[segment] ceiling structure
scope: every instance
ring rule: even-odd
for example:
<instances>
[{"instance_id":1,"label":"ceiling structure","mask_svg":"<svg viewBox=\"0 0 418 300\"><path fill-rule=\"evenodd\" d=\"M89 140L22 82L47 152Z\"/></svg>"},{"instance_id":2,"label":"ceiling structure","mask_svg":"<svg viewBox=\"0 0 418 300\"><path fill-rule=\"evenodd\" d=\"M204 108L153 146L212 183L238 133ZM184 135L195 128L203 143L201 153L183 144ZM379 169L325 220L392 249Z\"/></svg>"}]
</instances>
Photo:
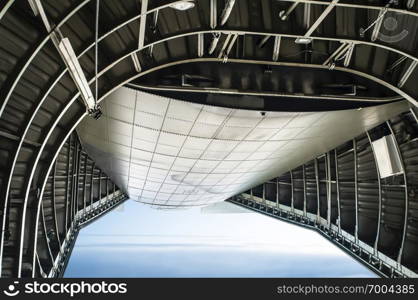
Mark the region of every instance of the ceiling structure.
<instances>
[{"instance_id":1,"label":"ceiling structure","mask_svg":"<svg viewBox=\"0 0 418 300\"><path fill-rule=\"evenodd\" d=\"M361 116L365 112L387 111L369 123L362 123L365 118L359 117L358 124L349 125L365 130L393 116L386 108L395 106L394 115L417 105L417 29L418 1L369 0L360 2L348 0L317 1L303 0L212 0L180 1L136 0L88 0L72 1L35 0L21 1L9 0L0 2L0 190L2 230L0 260L9 271L2 271L2 276L40 276L42 268L46 270L45 259L37 260L37 252L47 254L33 242L36 230L46 241L39 246L52 248L42 231L44 227L41 211L50 177L60 153L79 124L89 116L102 122L99 115L111 113L102 100L124 86L168 99L192 102L196 105L211 105L238 112L242 110L256 114L267 112L265 118L274 113L346 113ZM295 165L339 145L330 145L294 160ZM346 136L349 140L361 132L354 131ZM53 219L52 210L47 210L45 218ZM332 124L327 130L338 129ZM111 178L122 183L121 178Z\"/></svg>"},{"instance_id":2,"label":"ceiling structure","mask_svg":"<svg viewBox=\"0 0 418 300\"><path fill-rule=\"evenodd\" d=\"M186 102L163 97L123 87L108 96L102 105L103 115L98 121L88 117L78 126L77 131L85 149L106 174L134 200L157 206L170 207L200 206L225 200L293 168L332 148L337 146L397 115L409 108L406 103L401 102L359 109L319 112L262 112L254 110L234 109Z\"/></svg>"}]
</instances>

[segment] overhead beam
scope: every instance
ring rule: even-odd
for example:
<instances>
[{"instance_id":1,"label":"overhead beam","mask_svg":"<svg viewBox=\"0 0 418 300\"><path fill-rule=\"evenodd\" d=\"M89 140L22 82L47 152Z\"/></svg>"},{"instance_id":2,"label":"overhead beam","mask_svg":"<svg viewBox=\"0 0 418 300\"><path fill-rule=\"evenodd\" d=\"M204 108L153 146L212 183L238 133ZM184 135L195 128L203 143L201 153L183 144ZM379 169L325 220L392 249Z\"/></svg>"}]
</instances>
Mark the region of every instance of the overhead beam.
<instances>
[{"instance_id":1,"label":"overhead beam","mask_svg":"<svg viewBox=\"0 0 418 300\"><path fill-rule=\"evenodd\" d=\"M222 58L224 61L225 63L228 58L228 56L238 37L238 34L229 34L226 39L218 56L218 58Z\"/></svg>"},{"instance_id":2,"label":"overhead beam","mask_svg":"<svg viewBox=\"0 0 418 300\"><path fill-rule=\"evenodd\" d=\"M307 188L306 177L306 173L305 164L303 164L302 167L303 185L303 215L306 216L307 214Z\"/></svg>"},{"instance_id":3,"label":"overhead beam","mask_svg":"<svg viewBox=\"0 0 418 300\"><path fill-rule=\"evenodd\" d=\"M159 11L160 10L158 10L153 13L153 19L151 27L152 30L155 34L157 31L158 23Z\"/></svg>"},{"instance_id":4,"label":"overhead beam","mask_svg":"<svg viewBox=\"0 0 418 300\"><path fill-rule=\"evenodd\" d=\"M52 196L52 208L54 212L53 216L55 225L55 229L57 237L58 242L61 247L61 241L59 228L58 223L57 213L56 196L56 163L55 161L53 169L52 182L52 191L53 189Z\"/></svg>"},{"instance_id":5,"label":"overhead beam","mask_svg":"<svg viewBox=\"0 0 418 300\"><path fill-rule=\"evenodd\" d=\"M281 38L280 36L276 36L274 42L273 53L272 60L276 62L278 61L279 57L281 42Z\"/></svg>"},{"instance_id":6,"label":"overhead beam","mask_svg":"<svg viewBox=\"0 0 418 300\"><path fill-rule=\"evenodd\" d=\"M334 5L337 7L349 8L358 9L375 10L379 11L387 6L375 5L363 4L359 1L357 2L350 3L348 2L339 2ZM387 8L389 12L393 12L399 14L404 14L414 16L418 16L418 12L410 10L413 7L408 7L408 3L407 6L408 9L387 7ZM304 3L314 5L322 5L320 6L327 4L325 1L321 0L278 0L283 2L298 3ZM415 2L415 0L408 0L408 2Z\"/></svg>"},{"instance_id":7,"label":"overhead beam","mask_svg":"<svg viewBox=\"0 0 418 300\"><path fill-rule=\"evenodd\" d=\"M350 65L353 53L354 53L355 44L354 43L350 43L350 45L345 55L344 66L347 67Z\"/></svg>"},{"instance_id":8,"label":"overhead beam","mask_svg":"<svg viewBox=\"0 0 418 300\"><path fill-rule=\"evenodd\" d=\"M45 11L41 2L41 0L28 0L28 1L33 12L35 16L39 16L42 20L47 32L51 32L52 30L51 24L50 23L46 15Z\"/></svg>"},{"instance_id":9,"label":"overhead beam","mask_svg":"<svg viewBox=\"0 0 418 300\"><path fill-rule=\"evenodd\" d=\"M144 46L145 34L146 26L146 22L148 6L148 0L141 0L141 13L139 30L138 41L138 49L141 50Z\"/></svg>"},{"instance_id":10,"label":"overhead beam","mask_svg":"<svg viewBox=\"0 0 418 300\"><path fill-rule=\"evenodd\" d=\"M2 18L6 13L10 7L11 7L15 0L6 0L8 1L4 3L0 9L0 21Z\"/></svg>"},{"instance_id":11,"label":"overhead beam","mask_svg":"<svg viewBox=\"0 0 418 300\"><path fill-rule=\"evenodd\" d=\"M94 102L95 100L94 106L96 106L97 100L99 98L98 91L98 75L97 77L98 71L98 61L99 57L98 56L98 46L99 26L99 16L100 4L100 0L96 0L96 4L95 21L95 93Z\"/></svg>"},{"instance_id":12,"label":"overhead beam","mask_svg":"<svg viewBox=\"0 0 418 300\"><path fill-rule=\"evenodd\" d=\"M336 185L337 206L337 212L338 214L337 219L338 235L341 231L341 206L340 195L339 176L338 156L338 152L336 147L334 150L335 165Z\"/></svg>"},{"instance_id":13,"label":"overhead beam","mask_svg":"<svg viewBox=\"0 0 418 300\"><path fill-rule=\"evenodd\" d=\"M292 4L285 10L280 11L279 16L282 21L286 21L291 13L294 11L299 4L299 2L296 2Z\"/></svg>"},{"instance_id":14,"label":"overhead beam","mask_svg":"<svg viewBox=\"0 0 418 300\"><path fill-rule=\"evenodd\" d=\"M398 59L392 64L387 68L386 72L388 73L393 71L394 70L404 62L407 58L406 56L402 56Z\"/></svg>"},{"instance_id":15,"label":"overhead beam","mask_svg":"<svg viewBox=\"0 0 418 300\"><path fill-rule=\"evenodd\" d=\"M396 3L398 1L396 0L389 0L387 4L384 7L380 8L377 18L365 29L362 29L360 33L362 37L364 37L366 32L372 28L373 28L372 34L371 37L371 41L375 42L378 38L380 34L380 30L383 23L384 18L387 13L388 12L391 5Z\"/></svg>"},{"instance_id":16,"label":"overhead beam","mask_svg":"<svg viewBox=\"0 0 418 300\"><path fill-rule=\"evenodd\" d=\"M320 198L320 190L319 177L319 173L318 158L315 158L314 161L314 169L315 175L316 189L317 207L317 213L316 211L317 220L320 220L320 205L321 207Z\"/></svg>"},{"instance_id":17,"label":"overhead beam","mask_svg":"<svg viewBox=\"0 0 418 300\"><path fill-rule=\"evenodd\" d=\"M209 48L208 52L210 55L214 53L216 49L220 39L221 35L221 33L213 33L213 36L211 44Z\"/></svg>"},{"instance_id":18,"label":"overhead beam","mask_svg":"<svg viewBox=\"0 0 418 300\"><path fill-rule=\"evenodd\" d=\"M221 15L220 24L222 27L227 22L229 18L233 8L235 4L235 0L224 0L226 1L225 6Z\"/></svg>"},{"instance_id":19,"label":"overhead beam","mask_svg":"<svg viewBox=\"0 0 418 300\"><path fill-rule=\"evenodd\" d=\"M354 167L354 181L355 211L355 230L354 235L356 243L357 245L358 241L359 223L359 197L358 176L358 159L357 146L357 142L355 138L352 140L353 154L354 160L353 158Z\"/></svg>"},{"instance_id":20,"label":"overhead beam","mask_svg":"<svg viewBox=\"0 0 418 300\"><path fill-rule=\"evenodd\" d=\"M277 178L275 179L276 183L276 208L279 208L280 206L279 193L280 195L279 183L279 179Z\"/></svg>"},{"instance_id":21,"label":"overhead beam","mask_svg":"<svg viewBox=\"0 0 418 300\"><path fill-rule=\"evenodd\" d=\"M228 47L229 41L231 40L232 34L233 33L229 33L226 37L226 38L223 45L222 46L221 51L219 51L218 59L219 58L223 58L223 55L225 51L226 47Z\"/></svg>"},{"instance_id":22,"label":"overhead beam","mask_svg":"<svg viewBox=\"0 0 418 300\"><path fill-rule=\"evenodd\" d=\"M399 81L398 86L400 88L402 88L408 80L416 68L418 64L418 62L413 60L407 69L404 73Z\"/></svg>"},{"instance_id":23,"label":"overhead beam","mask_svg":"<svg viewBox=\"0 0 418 300\"><path fill-rule=\"evenodd\" d=\"M257 45L259 48L263 48L271 37L270 35L266 35L264 36L263 36L262 40L261 38Z\"/></svg>"},{"instance_id":24,"label":"overhead beam","mask_svg":"<svg viewBox=\"0 0 418 300\"><path fill-rule=\"evenodd\" d=\"M384 17L385 16L387 12L387 8L382 8L379 12L378 16L374 23L373 23L374 25L371 38L371 41L375 41L378 39L380 32L381 27L383 23Z\"/></svg>"},{"instance_id":25,"label":"overhead beam","mask_svg":"<svg viewBox=\"0 0 418 300\"><path fill-rule=\"evenodd\" d=\"M344 66L347 67L349 66L354 49L354 43L344 42L325 60L326 61L322 64L325 66L329 66L332 70L335 66L337 61L344 59Z\"/></svg>"},{"instance_id":26,"label":"overhead beam","mask_svg":"<svg viewBox=\"0 0 418 300\"><path fill-rule=\"evenodd\" d=\"M131 57L134 67L136 71L136 72L140 73L142 70L141 64L138 58L137 53L133 53L132 55L131 53Z\"/></svg>"},{"instance_id":27,"label":"overhead beam","mask_svg":"<svg viewBox=\"0 0 418 300\"><path fill-rule=\"evenodd\" d=\"M378 158L373 147L371 137L368 131L366 131L366 133L373 156L376 170L377 174L378 186L378 213L377 228L376 235L373 247L374 247L375 255L378 253L378 246L379 242L381 225L382 211L383 204L382 201L382 184L379 169Z\"/></svg>"},{"instance_id":28,"label":"overhead beam","mask_svg":"<svg viewBox=\"0 0 418 300\"><path fill-rule=\"evenodd\" d=\"M331 0L333 1L329 4L328 5L322 13L316 20L314 23L308 30L305 34L304 37L306 38L310 37L315 30L321 25L324 20L332 11L338 2L340 0Z\"/></svg>"},{"instance_id":29,"label":"overhead beam","mask_svg":"<svg viewBox=\"0 0 418 300\"><path fill-rule=\"evenodd\" d=\"M210 27L211 29L215 29L217 25L217 0L210 0Z\"/></svg>"},{"instance_id":30,"label":"overhead beam","mask_svg":"<svg viewBox=\"0 0 418 300\"><path fill-rule=\"evenodd\" d=\"M58 51L72 78L78 90L80 91L81 97L89 113L95 118L101 117L100 107L96 107L96 102L86 78L69 39L63 37L59 29L60 28L52 28L42 4L40 0L28 0L35 16L39 16L41 19L48 33L50 34L52 42ZM96 48L96 57L95 64L97 64L97 38L94 43Z\"/></svg>"},{"instance_id":31,"label":"overhead beam","mask_svg":"<svg viewBox=\"0 0 418 300\"><path fill-rule=\"evenodd\" d=\"M42 40L33 53L27 58L26 62L14 80L11 84L10 88L5 89L7 92L6 96L0 108L0 116L4 111L13 91L24 72L36 55L51 37L49 33ZM371 42L356 40L358 41L344 39L340 41L352 41L359 44L374 46L398 53L414 60L418 60L418 58L397 49L376 43L369 43ZM77 5L57 24L55 28L59 28L63 25L75 14L92 0L85 0ZM110 30L99 38L99 42L114 32L135 21L142 16L139 14L124 21ZM377 6L337 3L336 6L380 10L382 7ZM398 13L410 15L414 17L418 17L418 12L414 12L402 9L397 9L389 8L388 10ZM283 1L315 4L319 5L323 5L324 1L300 0L280 0ZM177 1L174 1L150 10L146 13L151 13L170 6ZM80 57L87 53L94 45L93 43L81 52ZM333 40L337 41L341 39L333 38L329 38L315 37L315 39L324 40ZM293 35L280 35L290 37ZM294 38L298 38L298 36L293 36ZM60 76L64 76L63 72Z\"/></svg>"},{"instance_id":32,"label":"overhead beam","mask_svg":"<svg viewBox=\"0 0 418 300\"><path fill-rule=\"evenodd\" d=\"M305 28L309 28L310 27L311 13L311 4L309 3L305 3L304 6L304 24Z\"/></svg>"},{"instance_id":33,"label":"overhead beam","mask_svg":"<svg viewBox=\"0 0 418 300\"><path fill-rule=\"evenodd\" d=\"M331 227L331 210L332 212L331 205L332 190L331 177L331 164L330 153L332 152L328 152L324 155L326 155L325 160L325 165L326 181L326 185L327 205L327 214L326 218L328 226Z\"/></svg>"},{"instance_id":34,"label":"overhead beam","mask_svg":"<svg viewBox=\"0 0 418 300\"><path fill-rule=\"evenodd\" d=\"M204 54L204 35L205 34L202 33L198 34L198 47L197 54L198 52L198 57L202 57Z\"/></svg>"},{"instance_id":35,"label":"overhead beam","mask_svg":"<svg viewBox=\"0 0 418 300\"><path fill-rule=\"evenodd\" d=\"M390 119L386 123L390 131L391 136L392 136L395 143L395 147L397 155L400 161L403 173L402 173L404 181L405 204L404 207L404 221L402 234L401 245L398 253L397 260L398 263L401 264L405 242L407 234L408 228L409 206L409 195L408 182L408 178L406 174L406 170L404 160L401 149L400 150L399 142L396 135L394 131Z\"/></svg>"},{"instance_id":36,"label":"overhead beam","mask_svg":"<svg viewBox=\"0 0 418 300\"><path fill-rule=\"evenodd\" d=\"M294 209L294 190L295 186L294 185L293 172L291 169L290 173L291 189L291 210L293 213Z\"/></svg>"}]
</instances>

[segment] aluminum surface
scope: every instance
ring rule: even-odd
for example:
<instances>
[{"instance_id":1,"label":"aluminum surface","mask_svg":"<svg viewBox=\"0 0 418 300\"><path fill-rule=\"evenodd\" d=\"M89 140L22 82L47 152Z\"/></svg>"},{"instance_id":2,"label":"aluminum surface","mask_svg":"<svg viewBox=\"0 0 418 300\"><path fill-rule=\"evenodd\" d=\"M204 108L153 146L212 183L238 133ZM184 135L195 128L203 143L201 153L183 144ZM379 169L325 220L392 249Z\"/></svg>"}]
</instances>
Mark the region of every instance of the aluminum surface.
<instances>
[{"instance_id":1,"label":"aluminum surface","mask_svg":"<svg viewBox=\"0 0 418 300\"><path fill-rule=\"evenodd\" d=\"M268 112L264 115L257 111L242 110L195 104L161 97L123 87L117 90L106 99L103 105L104 115L99 121L85 119L77 129L86 150L112 179L134 199L152 205L177 207L188 206L199 206L222 201L269 179L277 176L302 163L322 153L408 109L406 102L391 104L358 110L306 113Z\"/></svg>"}]
</instances>

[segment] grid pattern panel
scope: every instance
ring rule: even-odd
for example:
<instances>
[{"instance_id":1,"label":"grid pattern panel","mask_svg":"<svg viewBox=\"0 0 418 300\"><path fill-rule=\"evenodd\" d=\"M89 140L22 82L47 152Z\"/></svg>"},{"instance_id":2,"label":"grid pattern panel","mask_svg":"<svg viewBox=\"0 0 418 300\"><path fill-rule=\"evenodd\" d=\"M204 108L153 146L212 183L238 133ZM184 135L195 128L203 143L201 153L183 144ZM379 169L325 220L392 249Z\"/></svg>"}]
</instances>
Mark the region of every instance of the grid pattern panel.
<instances>
[{"instance_id":1,"label":"grid pattern panel","mask_svg":"<svg viewBox=\"0 0 418 300\"><path fill-rule=\"evenodd\" d=\"M108 97L104 104L104 116L99 120L85 119L78 129L81 138L87 150L120 187L124 188L131 198L142 202L160 206L197 206L222 201L228 198L286 171L293 166L310 159L313 155L345 140L376 121L376 115L381 119L385 113L377 114L375 108L349 111L304 113L290 112L269 112L262 114L258 111L241 110L190 103L166 98L126 88L121 88ZM353 117L358 117L362 120L352 127L343 127L342 133L333 136L329 129L330 125L338 120L340 124L351 123Z\"/></svg>"}]
</instances>

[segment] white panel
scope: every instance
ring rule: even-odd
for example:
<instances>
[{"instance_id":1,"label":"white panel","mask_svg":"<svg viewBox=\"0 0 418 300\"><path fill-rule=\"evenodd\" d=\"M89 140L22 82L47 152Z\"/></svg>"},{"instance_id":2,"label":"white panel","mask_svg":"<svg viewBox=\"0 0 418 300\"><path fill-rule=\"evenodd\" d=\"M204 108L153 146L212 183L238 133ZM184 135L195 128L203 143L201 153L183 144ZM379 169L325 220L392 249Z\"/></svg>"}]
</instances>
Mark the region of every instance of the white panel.
<instances>
[{"instance_id":1,"label":"white panel","mask_svg":"<svg viewBox=\"0 0 418 300\"><path fill-rule=\"evenodd\" d=\"M151 129L160 130L162 126L164 120L164 116L155 115L147 113L137 111L135 115L135 124L144 127Z\"/></svg>"},{"instance_id":2,"label":"white panel","mask_svg":"<svg viewBox=\"0 0 418 300\"><path fill-rule=\"evenodd\" d=\"M135 106L135 103L137 94L135 90L131 89L118 89L115 91L107 98L106 103L113 103L115 104L124 106L133 110Z\"/></svg>"},{"instance_id":3,"label":"white panel","mask_svg":"<svg viewBox=\"0 0 418 300\"><path fill-rule=\"evenodd\" d=\"M191 136L197 136L205 138L212 138L216 132L218 128L218 125L207 124L201 123L196 123L193 127L190 133Z\"/></svg>"},{"instance_id":4,"label":"white panel","mask_svg":"<svg viewBox=\"0 0 418 300\"><path fill-rule=\"evenodd\" d=\"M290 140L295 138L299 135L298 134L305 130L305 128L284 128L282 129L272 137L272 140Z\"/></svg>"},{"instance_id":5,"label":"white panel","mask_svg":"<svg viewBox=\"0 0 418 300\"><path fill-rule=\"evenodd\" d=\"M147 112L158 115L163 116L164 116L167 109L170 100L162 97L159 97L159 99L155 99L155 97L138 97L137 108L136 110L139 111Z\"/></svg>"},{"instance_id":6,"label":"white panel","mask_svg":"<svg viewBox=\"0 0 418 300\"><path fill-rule=\"evenodd\" d=\"M394 139L393 135L389 135L381 138L377 140L372 142L373 149L375 153L377 161L380 177L384 178L398 174L403 172L401 161L401 159L398 154L396 147L396 142Z\"/></svg>"},{"instance_id":7,"label":"white panel","mask_svg":"<svg viewBox=\"0 0 418 300\"><path fill-rule=\"evenodd\" d=\"M198 116L202 107L202 105L191 104L191 103L180 101L172 101L167 113L167 118L182 120L190 122L194 122L195 120Z\"/></svg>"},{"instance_id":8,"label":"white panel","mask_svg":"<svg viewBox=\"0 0 418 300\"><path fill-rule=\"evenodd\" d=\"M235 127L228 126L230 127L224 127L217 136L217 138L225 140L241 140L247 137L247 135L251 132L252 128L250 127L241 127L233 126Z\"/></svg>"},{"instance_id":9,"label":"white panel","mask_svg":"<svg viewBox=\"0 0 418 300\"><path fill-rule=\"evenodd\" d=\"M247 137L246 140L256 140L254 141L261 140L269 140L278 130L263 128L254 128Z\"/></svg>"},{"instance_id":10,"label":"white panel","mask_svg":"<svg viewBox=\"0 0 418 300\"><path fill-rule=\"evenodd\" d=\"M121 88L109 96L103 104L104 114L100 120L96 121L86 118L77 129L83 144L89 154L103 170L123 189L134 199L148 204L177 207L203 205L221 201L275 177L356 136L409 108L405 103L396 103L355 110L328 112L296 113L290 112L267 112L264 116L258 111L251 111L200 105L166 98L125 88Z\"/></svg>"},{"instance_id":11,"label":"white panel","mask_svg":"<svg viewBox=\"0 0 418 300\"><path fill-rule=\"evenodd\" d=\"M131 108L116 104L112 103L107 103L106 106L106 111L105 113L110 117L119 120L123 121L128 120L132 120L134 116L134 112Z\"/></svg>"},{"instance_id":12,"label":"white panel","mask_svg":"<svg viewBox=\"0 0 418 300\"><path fill-rule=\"evenodd\" d=\"M197 120L198 123L205 124L215 125L218 126L222 124L233 110L209 106L205 106L203 110L199 116Z\"/></svg>"},{"instance_id":13,"label":"white panel","mask_svg":"<svg viewBox=\"0 0 418 300\"><path fill-rule=\"evenodd\" d=\"M187 135L190 131L193 125L193 121L185 121L183 120L166 118L164 123L163 130L169 132L174 132L178 134Z\"/></svg>"}]
</instances>

